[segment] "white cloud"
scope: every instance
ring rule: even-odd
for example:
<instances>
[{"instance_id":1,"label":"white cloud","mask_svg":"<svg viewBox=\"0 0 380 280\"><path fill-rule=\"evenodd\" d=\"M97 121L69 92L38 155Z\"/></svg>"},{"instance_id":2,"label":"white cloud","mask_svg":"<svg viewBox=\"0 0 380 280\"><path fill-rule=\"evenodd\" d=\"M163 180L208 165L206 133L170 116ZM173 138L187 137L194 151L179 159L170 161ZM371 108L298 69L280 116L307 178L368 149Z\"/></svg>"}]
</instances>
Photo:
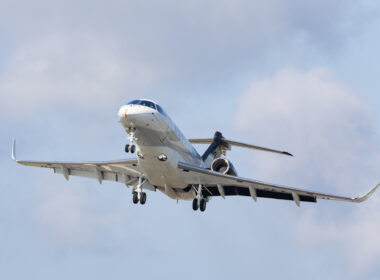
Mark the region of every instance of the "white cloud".
<instances>
[{"instance_id":1,"label":"white cloud","mask_svg":"<svg viewBox=\"0 0 380 280\"><path fill-rule=\"evenodd\" d=\"M72 192L64 186L53 186L56 187L55 192L50 192L44 193L44 196L48 196L48 199L42 199L41 203L35 211L34 215L44 232L44 236L48 236L54 240L63 240L68 244L80 244L88 242L90 232L87 227L88 223L83 212L84 205L84 196Z\"/></svg>"},{"instance_id":2,"label":"white cloud","mask_svg":"<svg viewBox=\"0 0 380 280\"><path fill-rule=\"evenodd\" d=\"M8 113L26 109L36 111L60 104L72 104L80 107L112 104L116 100L141 93L152 95L171 88L174 93L178 88L202 92L225 85L241 75L264 64L273 50L280 51L296 60L315 49L325 53L334 52L348 36L352 36L352 26L359 26L358 22L367 21L369 17L352 17L350 10L361 15L367 11L352 1L319 1L312 4L301 1L282 2L278 0L264 1L165 1L161 2L111 1L106 4L100 1L54 1L39 0L35 1L4 1L0 3L0 25L7 26L7 32L1 33L5 57L0 68L0 91L2 96L6 96L0 104L0 108Z\"/></svg>"},{"instance_id":3,"label":"white cloud","mask_svg":"<svg viewBox=\"0 0 380 280\"><path fill-rule=\"evenodd\" d=\"M251 86L241 97L235 124L239 129L248 133L255 143L288 149L295 154L295 158L287 159L260 153L253 164L258 176L267 181L274 178L284 184L295 184L330 193L337 193L347 195L361 195L380 179L378 168L380 161L378 137L374 130L371 113L368 107L352 92L339 82L329 70L324 68L315 68L305 72L287 68L266 79L253 81ZM316 207L314 213L307 212L298 225L298 235L303 244L313 244L330 247L337 245L344 251L351 272L362 272L379 265L380 245L377 237L380 233L380 228L377 224L380 208L376 198L359 205L342 205L341 203L327 202Z\"/></svg>"},{"instance_id":4,"label":"white cloud","mask_svg":"<svg viewBox=\"0 0 380 280\"><path fill-rule=\"evenodd\" d=\"M377 221L380 219L379 202L378 194L364 205L354 205L355 209L354 213L342 216L325 212L322 214L315 210L312 212L307 212L297 225L297 238L298 242L309 249L314 250L321 247L334 248L338 246L341 250L339 255L345 262L347 269L352 276L363 276L364 273L378 267L380 263L380 239L378 238L380 231L380 227Z\"/></svg>"},{"instance_id":5,"label":"white cloud","mask_svg":"<svg viewBox=\"0 0 380 280\"><path fill-rule=\"evenodd\" d=\"M36 190L37 197L36 204L31 208L33 217L40 235L49 241L49 244L59 248L88 251L117 252L129 246L129 242L134 239L126 229L126 215L121 209L116 206L104 205L106 198L101 201L89 189L99 188L98 184L90 180L87 186L71 180L70 185L64 181L57 184L59 180L49 179L49 176L44 176L39 187Z\"/></svg>"},{"instance_id":6,"label":"white cloud","mask_svg":"<svg viewBox=\"0 0 380 280\"><path fill-rule=\"evenodd\" d=\"M300 72L289 67L276 73L272 78L253 82L251 86L240 99L236 124L241 130L249 132L252 137L264 144L270 145L289 150L296 156L286 161L286 166L280 166L279 159L260 154L263 161L257 167L263 175L267 173L277 173L289 177L289 170L303 170L292 177L298 183L320 183L324 186L332 186L355 190L354 186L367 184L374 178L364 179L361 172L366 169L367 178L374 171L374 163L378 158L374 152L377 146L370 111L352 92L337 81L329 70L324 68L315 68L306 72Z\"/></svg>"},{"instance_id":7,"label":"white cloud","mask_svg":"<svg viewBox=\"0 0 380 280\"><path fill-rule=\"evenodd\" d=\"M52 37L23 46L16 50L10 58L5 71L0 76L0 93L5 97L0 104L0 109L15 116L24 117L26 112L33 113L41 109L45 109L51 106L72 106L80 108L92 107L92 109L108 107L121 98L129 96L139 87L143 88L155 79L156 73L144 65L142 61L138 62L131 59L127 61L120 61L116 54L119 50L114 46L101 41L97 38L90 35L81 37L73 35L69 37L57 34Z\"/></svg>"}]
</instances>

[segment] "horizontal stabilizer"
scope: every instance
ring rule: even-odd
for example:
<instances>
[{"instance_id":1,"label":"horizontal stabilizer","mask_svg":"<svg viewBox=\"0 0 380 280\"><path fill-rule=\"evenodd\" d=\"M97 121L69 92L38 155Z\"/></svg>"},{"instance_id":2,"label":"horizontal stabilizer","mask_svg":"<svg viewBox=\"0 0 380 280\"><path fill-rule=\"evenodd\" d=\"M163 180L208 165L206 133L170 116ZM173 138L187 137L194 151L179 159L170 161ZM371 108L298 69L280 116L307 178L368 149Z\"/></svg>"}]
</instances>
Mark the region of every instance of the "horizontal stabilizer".
<instances>
[{"instance_id":1,"label":"horizontal stabilizer","mask_svg":"<svg viewBox=\"0 0 380 280\"><path fill-rule=\"evenodd\" d=\"M263 147L244 143L230 140L223 138L220 140L227 145L229 146L233 146L258 150L262 151L275 153L290 156L294 156L288 152L284 151L277 150ZM211 144L214 140L214 138L192 138L194 139L189 139L189 142L195 144Z\"/></svg>"}]
</instances>

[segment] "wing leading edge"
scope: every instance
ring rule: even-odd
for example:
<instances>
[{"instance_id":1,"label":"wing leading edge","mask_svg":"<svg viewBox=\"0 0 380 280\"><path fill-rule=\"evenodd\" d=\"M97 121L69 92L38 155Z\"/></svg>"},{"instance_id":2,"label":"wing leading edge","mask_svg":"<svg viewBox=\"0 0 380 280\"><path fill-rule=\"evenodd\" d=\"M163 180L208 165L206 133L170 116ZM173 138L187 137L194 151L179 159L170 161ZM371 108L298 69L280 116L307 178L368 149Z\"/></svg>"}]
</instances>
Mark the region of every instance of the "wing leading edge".
<instances>
[{"instance_id":1,"label":"wing leading edge","mask_svg":"<svg viewBox=\"0 0 380 280\"><path fill-rule=\"evenodd\" d=\"M138 162L136 159L128 160L105 161L83 162L61 162L39 161L28 161L16 159L16 141L14 141L12 149L12 158L16 163L29 166L48 168L53 169L54 173L62 174L67 181L70 176L77 176L97 179L100 184L104 180L119 182L128 185L135 183L142 174L138 166Z\"/></svg>"},{"instance_id":2,"label":"wing leading edge","mask_svg":"<svg viewBox=\"0 0 380 280\"><path fill-rule=\"evenodd\" d=\"M234 195L251 196L256 201L258 197L263 197L288 200L294 200L298 207L301 201L310 202L316 202L317 199L322 199L361 203L368 199L377 189L380 185L380 183L363 196L355 198L333 195L316 192L300 189L282 186L228 175L192 165L187 163L179 162L178 165L179 169L183 170L188 184L200 184L205 186L205 190L202 192L207 196L220 196L224 197L230 195Z\"/></svg>"}]
</instances>

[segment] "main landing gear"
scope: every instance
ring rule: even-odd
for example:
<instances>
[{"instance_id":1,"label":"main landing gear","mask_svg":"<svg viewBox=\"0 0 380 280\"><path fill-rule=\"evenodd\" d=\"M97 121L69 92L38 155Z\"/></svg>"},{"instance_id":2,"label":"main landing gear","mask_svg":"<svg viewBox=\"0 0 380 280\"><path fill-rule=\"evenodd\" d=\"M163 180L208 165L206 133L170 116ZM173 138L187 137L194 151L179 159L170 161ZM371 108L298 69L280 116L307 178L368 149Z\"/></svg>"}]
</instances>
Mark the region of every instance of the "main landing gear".
<instances>
[{"instance_id":1,"label":"main landing gear","mask_svg":"<svg viewBox=\"0 0 380 280\"><path fill-rule=\"evenodd\" d=\"M147 197L146 193L142 191L142 186L145 182L145 179L144 179L140 177L138 182L137 186L134 187L132 194L133 194L132 199L133 203L136 204L139 202L140 202L140 204L144 205L146 202Z\"/></svg>"},{"instance_id":2,"label":"main landing gear","mask_svg":"<svg viewBox=\"0 0 380 280\"><path fill-rule=\"evenodd\" d=\"M134 145L126 144L125 147L125 152L128 153L130 152L133 153L136 151L136 146Z\"/></svg>"},{"instance_id":3,"label":"main landing gear","mask_svg":"<svg viewBox=\"0 0 380 280\"><path fill-rule=\"evenodd\" d=\"M203 198L199 200L200 199L196 198L193 201L192 206L194 211L197 211L198 209L202 212L204 212L206 209L207 202L206 199Z\"/></svg>"},{"instance_id":4,"label":"main landing gear","mask_svg":"<svg viewBox=\"0 0 380 280\"><path fill-rule=\"evenodd\" d=\"M138 204L136 203L140 202L140 204L144 205L146 202L147 196L145 192L141 192L133 191L133 195L132 200L134 204Z\"/></svg>"},{"instance_id":5,"label":"main landing gear","mask_svg":"<svg viewBox=\"0 0 380 280\"><path fill-rule=\"evenodd\" d=\"M203 186L199 185L197 191L196 189L197 194L196 198L194 198L192 205L193 210L196 211L199 209L202 213L203 212L206 210L206 207L208 199L203 197L202 194L202 187Z\"/></svg>"}]
</instances>

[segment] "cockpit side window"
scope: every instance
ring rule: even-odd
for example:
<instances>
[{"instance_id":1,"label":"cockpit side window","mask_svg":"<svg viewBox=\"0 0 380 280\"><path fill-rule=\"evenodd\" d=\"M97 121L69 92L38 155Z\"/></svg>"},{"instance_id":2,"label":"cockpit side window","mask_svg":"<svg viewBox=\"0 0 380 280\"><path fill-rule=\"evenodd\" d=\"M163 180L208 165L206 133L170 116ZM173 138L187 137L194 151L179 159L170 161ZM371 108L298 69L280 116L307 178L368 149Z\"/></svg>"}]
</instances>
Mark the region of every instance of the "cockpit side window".
<instances>
[{"instance_id":1,"label":"cockpit side window","mask_svg":"<svg viewBox=\"0 0 380 280\"><path fill-rule=\"evenodd\" d=\"M163 115L163 116L168 117L167 115L160 105L157 105L157 111Z\"/></svg>"}]
</instances>

